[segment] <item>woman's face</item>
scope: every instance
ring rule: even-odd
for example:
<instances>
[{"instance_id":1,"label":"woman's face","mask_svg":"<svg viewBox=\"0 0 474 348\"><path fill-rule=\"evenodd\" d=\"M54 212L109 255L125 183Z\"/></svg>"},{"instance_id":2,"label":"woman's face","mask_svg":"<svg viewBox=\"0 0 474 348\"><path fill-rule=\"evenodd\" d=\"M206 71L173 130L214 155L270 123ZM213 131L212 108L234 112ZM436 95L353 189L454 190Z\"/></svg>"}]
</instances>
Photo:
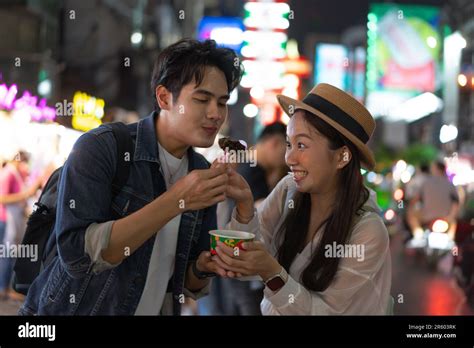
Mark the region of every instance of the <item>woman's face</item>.
<instances>
[{"instance_id":1,"label":"woman's face","mask_svg":"<svg viewBox=\"0 0 474 348\"><path fill-rule=\"evenodd\" d=\"M290 120L287 127L287 148L285 158L287 164L290 168L297 186L298 191L310 193L327 193L335 190L337 182L337 174L340 164L338 160L340 150L330 150L328 139L322 135L310 124L304 118L304 112L299 110L294 115Z\"/></svg>"}]
</instances>

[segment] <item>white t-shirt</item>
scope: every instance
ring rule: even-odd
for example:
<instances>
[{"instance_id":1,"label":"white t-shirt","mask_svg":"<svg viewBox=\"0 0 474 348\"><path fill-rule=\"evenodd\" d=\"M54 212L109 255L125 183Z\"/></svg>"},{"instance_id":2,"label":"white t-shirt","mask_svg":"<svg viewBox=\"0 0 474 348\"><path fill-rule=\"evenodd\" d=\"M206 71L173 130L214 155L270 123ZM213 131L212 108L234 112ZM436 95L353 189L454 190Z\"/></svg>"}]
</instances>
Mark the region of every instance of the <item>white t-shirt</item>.
<instances>
[{"instance_id":1,"label":"white t-shirt","mask_svg":"<svg viewBox=\"0 0 474 348\"><path fill-rule=\"evenodd\" d=\"M155 315L160 314L166 293L168 283L173 274L174 268L179 226L181 219L181 213L168 222L159 232L156 236L151 257L145 285L140 301L136 310L135 315ZM179 179L187 174L188 170L188 159L186 153L181 160L175 157L168 152L158 143L160 162L163 176L168 189Z\"/></svg>"}]
</instances>

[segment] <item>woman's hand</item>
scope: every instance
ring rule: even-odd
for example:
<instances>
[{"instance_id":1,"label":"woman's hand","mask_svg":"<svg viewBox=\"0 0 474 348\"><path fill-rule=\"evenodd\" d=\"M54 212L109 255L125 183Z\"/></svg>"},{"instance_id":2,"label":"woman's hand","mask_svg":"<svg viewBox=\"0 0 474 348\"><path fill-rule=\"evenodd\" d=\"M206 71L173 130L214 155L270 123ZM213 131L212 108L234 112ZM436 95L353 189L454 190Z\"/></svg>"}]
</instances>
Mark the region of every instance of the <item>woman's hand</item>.
<instances>
[{"instance_id":1,"label":"woman's hand","mask_svg":"<svg viewBox=\"0 0 474 348\"><path fill-rule=\"evenodd\" d=\"M265 281L274 275L279 273L282 267L274 257L268 253L262 242L257 241L243 243L243 248L246 250L238 250L238 254L230 247L219 241L216 248L217 255L213 256L213 260L222 268L233 273L238 276L247 276L258 275ZM228 272L228 276L232 276L233 275Z\"/></svg>"},{"instance_id":2,"label":"woman's hand","mask_svg":"<svg viewBox=\"0 0 474 348\"><path fill-rule=\"evenodd\" d=\"M227 270L219 265L212 257L210 251L202 251L196 261L196 269L201 272L206 272L215 273L220 276L225 278L226 277L234 277L237 275L233 272Z\"/></svg>"},{"instance_id":3,"label":"woman's hand","mask_svg":"<svg viewBox=\"0 0 474 348\"><path fill-rule=\"evenodd\" d=\"M227 188L225 193L227 197L232 199L236 202L237 218L241 223L248 223L253 218L254 212L254 202L251 190L246 180L237 172L232 164L222 163L217 160L212 164L211 168L218 168L225 166L228 177Z\"/></svg>"},{"instance_id":4,"label":"woman's hand","mask_svg":"<svg viewBox=\"0 0 474 348\"><path fill-rule=\"evenodd\" d=\"M252 193L250 188L248 184L244 178L238 173L232 169L228 171L229 180L226 193L227 197L229 197L235 200L237 212L237 220L242 223L248 223L253 218L254 212L254 202Z\"/></svg>"}]
</instances>

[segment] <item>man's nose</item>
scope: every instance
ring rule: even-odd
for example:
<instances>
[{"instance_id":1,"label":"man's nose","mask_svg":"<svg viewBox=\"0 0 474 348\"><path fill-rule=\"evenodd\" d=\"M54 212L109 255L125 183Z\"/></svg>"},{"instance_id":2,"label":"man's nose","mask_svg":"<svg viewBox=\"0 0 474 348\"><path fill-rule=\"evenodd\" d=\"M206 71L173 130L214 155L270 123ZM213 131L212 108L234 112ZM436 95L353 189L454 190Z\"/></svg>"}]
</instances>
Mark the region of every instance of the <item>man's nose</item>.
<instances>
[{"instance_id":1,"label":"man's nose","mask_svg":"<svg viewBox=\"0 0 474 348\"><path fill-rule=\"evenodd\" d=\"M225 117L223 110L220 110L220 109L217 102L210 102L209 105L207 112L207 118L214 120L220 121L221 120Z\"/></svg>"}]
</instances>

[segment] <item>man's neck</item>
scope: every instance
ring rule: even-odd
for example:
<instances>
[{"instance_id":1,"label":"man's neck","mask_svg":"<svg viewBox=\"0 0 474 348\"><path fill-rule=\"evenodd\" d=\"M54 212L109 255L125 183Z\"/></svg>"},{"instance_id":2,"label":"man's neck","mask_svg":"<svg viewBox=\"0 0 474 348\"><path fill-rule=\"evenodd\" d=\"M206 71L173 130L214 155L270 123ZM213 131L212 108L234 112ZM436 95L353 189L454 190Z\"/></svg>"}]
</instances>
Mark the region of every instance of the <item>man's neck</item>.
<instances>
[{"instance_id":1,"label":"man's neck","mask_svg":"<svg viewBox=\"0 0 474 348\"><path fill-rule=\"evenodd\" d=\"M189 145L183 143L173 138L173 132L166 118L160 114L155 123L155 129L159 143L166 151L172 155L177 158L182 158L186 152L189 147Z\"/></svg>"}]
</instances>

